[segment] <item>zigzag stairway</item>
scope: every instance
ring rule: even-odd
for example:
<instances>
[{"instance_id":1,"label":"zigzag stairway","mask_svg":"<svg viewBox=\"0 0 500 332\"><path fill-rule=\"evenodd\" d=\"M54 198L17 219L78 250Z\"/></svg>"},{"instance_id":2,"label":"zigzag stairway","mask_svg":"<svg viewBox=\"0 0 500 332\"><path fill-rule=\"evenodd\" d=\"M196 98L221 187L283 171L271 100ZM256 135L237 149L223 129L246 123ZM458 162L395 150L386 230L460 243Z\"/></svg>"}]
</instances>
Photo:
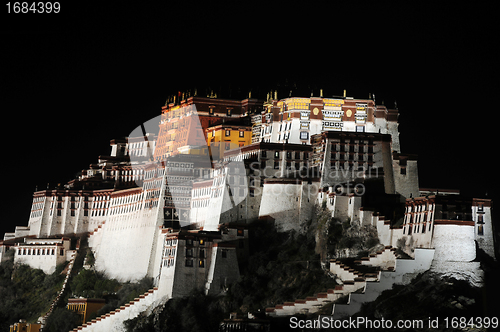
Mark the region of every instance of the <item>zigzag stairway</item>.
<instances>
[{"instance_id":1,"label":"zigzag stairway","mask_svg":"<svg viewBox=\"0 0 500 332\"><path fill-rule=\"evenodd\" d=\"M381 292L392 287L393 283L399 283L403 282L403 275L410 271L405 267L401 273L396 273L396 267L398 262L414 260L396 255L396 249L386 245L384 249L359 260L331 260L329 272L336 277L337 281L341 284L332 289L326 291L304 299L298 299L293 302L287 302L266 309L267 316L286 316L298 314L309 314L317 312L326 306L333 303L331 314L336 318L347 316L356 313L361 307L362 303L369 302L375 300ZM409 264L412 266L418 266L418 264Z\"/></svg>"}]
</instances>

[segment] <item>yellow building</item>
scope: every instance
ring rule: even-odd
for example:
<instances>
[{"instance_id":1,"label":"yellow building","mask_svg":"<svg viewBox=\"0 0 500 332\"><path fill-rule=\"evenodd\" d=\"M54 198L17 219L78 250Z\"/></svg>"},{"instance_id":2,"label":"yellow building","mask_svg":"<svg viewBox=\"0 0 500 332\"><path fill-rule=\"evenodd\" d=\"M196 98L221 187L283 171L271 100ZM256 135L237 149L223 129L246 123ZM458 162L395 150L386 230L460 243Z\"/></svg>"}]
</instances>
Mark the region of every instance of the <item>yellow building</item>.
<instances>
[{"instance_id":1,"label":"yellow building","mask_svg":"<svg viewBox=\"0 0 500 332\"><path fill-rule=\"evenodd\" d=\"M69 299L68 302L67 309L75 312L81 316L81 322L82 324L88 321L90 316L95 313L105 305L105 299L99 299L89 298L91 299L83 298L79 298L77 299Z\"/></svg>"},{"instance_id":2,"label":"yellow building","mask_svg":"<svg viewBox=\"0 0 500 332\"><path fill-rule=\"evenodd\" d=\"M252 140L252 127L250 126L225 123L206 128L207 138L207 144L211 149L211 153L213 157L218 156L222 158L224 151L239 147L250 145Z\"/></svg>"},{"instance_id":3,"label":"yellow building","mask_svg":"<svg viewBox=\"0 0 500 332\"><path fill-rule=\"evenodd\" d=\"M41 324L28 323L27 324L25 320L21 320L19 321L21 322L10 325L10 332L39 332L41 328Z\"/></svg>"}]
</instances>

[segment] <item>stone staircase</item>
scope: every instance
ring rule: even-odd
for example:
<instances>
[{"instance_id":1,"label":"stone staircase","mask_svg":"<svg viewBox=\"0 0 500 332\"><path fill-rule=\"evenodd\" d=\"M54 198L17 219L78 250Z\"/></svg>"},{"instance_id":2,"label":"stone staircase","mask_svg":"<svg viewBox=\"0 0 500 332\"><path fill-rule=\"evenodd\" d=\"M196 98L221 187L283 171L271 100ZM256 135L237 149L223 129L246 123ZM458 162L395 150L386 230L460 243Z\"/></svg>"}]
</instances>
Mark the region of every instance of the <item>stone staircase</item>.
<instances>
[{"instance_id":1,"label":"stone staircase","mask_svg":"<svg viewBox=\"0 0 500 332\"><path fill-rule=\"evenodd\" d=\"M52 303L48 312L43 316L39 318L39 321L43 324L45 324L45 322L59 302L64 296L66 289L66 287L69 281L73 268L78 252L78 250L70 250L66 252L70 254L70 258L69 262L66 268L66 275L61 289L56 297Z\"/></svg>"},{"instance_id":2,"label":"stone staircase","mask_svg":"<svg viewBox=\"0 0 500 332\"><path fill-rule=\"evenodd\" d=\"M90 332L115 331L126 331L123 325L123 321L137 317L141 313L156 305L157 297L157 292L158 288L156 286L145 293L132 301L110 312L85 323L69 332L75 332L79 331Z\"/></svg>"},{"instance_id":3,"label":"stone staircase","mask_svg":"<svg viewBox=\"0 0 500 332\"><path fill-rule=\"evenodd\" d=\"M266 309L266 316L284 316L314 313L318 311L324 306L334 302L332 313L335 319L352 315L360 310L362 304L376 299L384 290L392 288L393 284L408 283L417 274L430 268L434 252L432 249L415 249L415 259L407 259L397 258L396 249L391 246L387 246L382 250L354 262L351 267L337 259L330 260L330 273L335 275L342 284L326 291L304 299L298 299L293 302L287 302ZM345 297L346 303L334 303ZM363 273L357 270L365 270Z\"/></svg>"},{"instance_id":4,"label":"stone staircase","mask_svg":"<svg viewBox=\"0 0 500 332\"><path fill-rule=\"evenodd\" d=\"M391 246L385 246L384 250L378 251L374 254L372 254L368 257L364 257L354 263L363 265L372 266L377 266L383 268L381 269L390 270L395 268L395 263L397 258L396 253L396 249Z\"/></svg>"},{"instance_id":5,"label":"stone staircase","mask_svg":"<svg viewBox=\"0 0 500 332\"><path fill-rule=\"evenodd\" d=\"M285 316L289 315L314 313L326 305L336 301L341 298L347 296L355 292L363 292L366 286L367 281L371 281L378 280L380 271L376 272L361 273L337 260L331 260L330 265L330 272L338 277L343 283L337 286L333 289L329 289L325 292L319 293L313 296L295 300L295 302L287 302L271 307L265 309L268 316Z\"/></svg>"},{"instance_id":6,"label":"stone staircase","mask_svg":"<svg viewBox=\"0 0 500 332\"><path fill-rule=\"evenodd\" d=\"M290 315L314 313L321 309L322 307L335 301L365 286L361 282L355 283L349 283L349 282L342 285L338 285L333 289L329 289L325 292L319 293L314 296L303 299L298 299L293 302L286 302L272 307L266 308L266 315L271 316L286 316Z\"/></svg>"},{"instance_id":7,"label":"stone staircase","mask_svg":"<svg viewBox=\"0 0 500 332\"><path fill-rule=\"evenodd\" d=\"M382 264L382 270L380 271L378 280L371 280L367 281L365 289L362 293L350 293L346 304L333 304L332 314L334 319L340 319L351 316L359 311L363 303L374 301L383 291L391 289L394 284L408 284L416 275L429 269L431 265L434 254L434 249L415 249L415 259L405 259L396 257L395 252L392 247L386 247L383 252L379 252L375 255L361 260L361 264L366 265L378 263ZM387 259L393 257L393 262Z\"/></svg>"}]
</instances>

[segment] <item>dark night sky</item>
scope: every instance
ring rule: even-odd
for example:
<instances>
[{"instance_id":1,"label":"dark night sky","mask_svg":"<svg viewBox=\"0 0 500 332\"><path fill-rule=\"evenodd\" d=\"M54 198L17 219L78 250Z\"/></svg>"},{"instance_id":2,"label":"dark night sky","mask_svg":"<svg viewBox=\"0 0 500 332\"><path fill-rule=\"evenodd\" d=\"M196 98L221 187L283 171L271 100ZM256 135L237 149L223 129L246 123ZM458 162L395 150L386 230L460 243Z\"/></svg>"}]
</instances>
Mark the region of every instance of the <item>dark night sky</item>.
<instances>
[{"instance_id":1,"label":"dark night sky","mask_svg":"<svg viewBox=\"0 0 500 332\"><path fill-rule=\"evenodd\" d=\"M497 57L494 47L497 43L495 9L461 2L456 3L424 5L420 2L371 2L363 6L331 4L310 6L307 2L284 6L247 4L243 6L238 2L204 2L201 6L170 1L162 7L142 4L116 6L84 3L64 4L60 14L8 14L2 9L0 93L4 127L2 174L5 182L1 206L0 232L13 231L15 225L27 225L33 191L37 185L42 189L48 183L64 183L102 155L109 154L109 139L127 135L139 124L159 114L168 94L197 87L199 92L207 88L246 92L249 88L266 93L269 89L294 82L306 91L323 89L326 95L340 95L345 88L349 97L366 98L369 93L376 93L377 102L392 107L396 99L399 107L402 153L418 153L421 187L460 188L464 192L482 197L486 191L495 199L499 190L494 186L497 140L493 126L499 88Z\"/></svg>"}]
</instances>

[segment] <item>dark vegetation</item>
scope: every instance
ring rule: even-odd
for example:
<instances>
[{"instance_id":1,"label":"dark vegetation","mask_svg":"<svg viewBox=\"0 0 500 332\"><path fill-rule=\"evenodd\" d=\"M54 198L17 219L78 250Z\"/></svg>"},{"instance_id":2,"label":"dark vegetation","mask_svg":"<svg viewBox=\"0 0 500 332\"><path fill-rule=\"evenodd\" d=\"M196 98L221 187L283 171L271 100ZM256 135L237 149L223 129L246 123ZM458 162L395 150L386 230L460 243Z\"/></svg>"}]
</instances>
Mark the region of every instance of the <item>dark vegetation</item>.
<instances>
[{"instance_id":1,"label":"dark vegetation","mask_svg":"<svg viewBox=\"0 0 500 332\"><path fill-rule=\"evenodd\" d=\"M294 232L282 233L277 232L273 224L268 222L257 222L252 225L249 236L251 254L247 261L240 261L241 280L232 286L227 296L228 300L242 312L254 311L285 302L307 297L334 287L336 284L333 279L329 277L321 267L321 260L320 255L316 253L315 229L310 226L308 232L300 234Z\"/></svg>"},{"instance_id":2,"label":"dark vegetation","mask_svg":"<svg viewBox=\"0 0 500 332\"><path fill-rule=\"evenodd\" d=\"M47 275L40 269L33 269L26 265L20 265L14 266L13 261L13 257L9 257L9 259L0 264L0 331L8 331L11 324L17 322L21 319L25 319L29 322L36 322L38 318L47 312L61 287L65 276L61 273L67 263L61 264L56 268L54 273Z\"/></svg>"},{"instance_id":3,"label":"dark vegetation","mask_svg":"<svg viewBox=\"0 0 500 332\"><path fill-rule=\"evenodd\" d=\"M109 279L102 273L91 270L82 269L78 275L74 276L70 284L72 297L103 298L106 300L106 305L95 314L96 317L111 311L133 300L153 287L152 278L144 278L137 283L121 283L114 279ZM91 316L90 319L96 318Z\"/></svg>"},{"instance_id":4,"label":"dark vegetation","mask_svg":"<svg viewBox=\"0 0 500 332\"><path fill-rule=\"evenodd\" d=\"M48 318L44 328L44 332L60 332L58 331L65 332L70 331L74 328L79 325L80 320L80 316L74 312L67 309L63 307L56 307Z\"/></svg>"},{"instance_id":5,"label":"dark vegetation","mask_svg":"<svg viewBox=\"0 0 500 332\"><path fill-rule=\"evenodd\" d=\"M163 331L162 332L194 331L199 332L217 332L220 321L226 318L227 304L223 297L206 296L202 290L195 290L187 297L170 299L164 306L160 306L154 309L152 314L148 316L142 315L130 320L124 322L127 331L142 332Z\"/></svg>"},{"instance_id":6,"label":"dark vegetation","mask_svg":"<svg viewBox=\"0 0 500 332\"><path fill-rule=\"evenodd\" d=\"M239 281L232 285L227 293L218 297L206 296L202 290L195 290L189 297L172 299L163 306L156 308L150 316L140 316L125 323L129 332L172 331L218 331L219 322L228 317L230 312L236 312L244 315L248 312L252 312L256 315L264 317L263 309L284 302L307 297L334 287L336 283L325 272L321 267L320 255L316 253L315 228L310 226L307 232L300 234L295 232L281 233L277 232L272 222L266 221L259 221L251 224L249 232L250 256L239 262L241 277Z\"/></svg>"},{"instance_id":7,"label":"dark vegetation","mask_svg":"<svg viewBox=\"0 0 500 332\"><path fill-rule=\"evenodd\" d=\"M27 265L13 265L13 254L7 260L0 264L0 331L8 331L10 325L23 319L33 323L41 316L47 312L62 286L65 276L62 272L66 266L67 262L56 267L56 271L49 276L39 269L33 269ZM137 283L121 283L114 279L108 279L104 274L91 270L81 269L81 265L75 264L74 271L80 269L79 273L73 276L67 287L66 296L59 303L47 320L45 330L46 332L68 331L79 325L78 316L65 308L69 297L105 298L107 304L96 313L88 318L91 319L113 310L130 301L152 288L152 282L151 278L145 278ZM88 255L87 263L92 263L92 255Z\"/></svg>"}]
</instances>

